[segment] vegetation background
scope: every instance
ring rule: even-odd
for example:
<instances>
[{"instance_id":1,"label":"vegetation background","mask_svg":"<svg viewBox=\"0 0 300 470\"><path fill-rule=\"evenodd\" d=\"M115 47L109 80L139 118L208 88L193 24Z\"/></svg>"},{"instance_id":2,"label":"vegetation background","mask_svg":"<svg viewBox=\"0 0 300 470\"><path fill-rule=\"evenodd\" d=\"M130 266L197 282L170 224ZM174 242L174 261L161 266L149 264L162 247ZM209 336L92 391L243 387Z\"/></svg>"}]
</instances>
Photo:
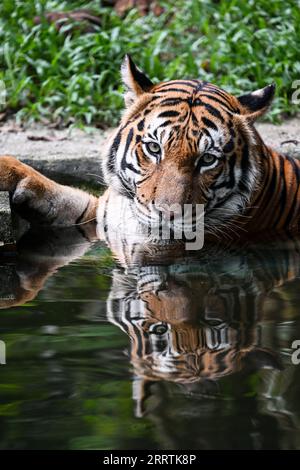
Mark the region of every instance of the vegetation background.
<instances>
[{"instance_id":1,"label":"vegetation background","mask_svg":"<svg viewBox=\"0 0 300 470\"><path fill-rule=\"evenodd\" d=\"M141 8L125 8L139 2L127 1L124 8L114 8L115 4L123 1L45 0L2 0L0 22L0 80L4 81L7 92L6 104L0 111L2 121L14 114L18 122L40 121L62 127L72 125L85 125L110 126L116 124L123 104L119 70L125 53L130 53L136 62L155 81L177 78L197 77L213 82L230 91L238 94L262 87L274 81L278 85L277 97L268 118L274 121L296 112L296 107L291 102L293 82L300 78L300 57L299 48L300 26L300 0L175 0L160 0L155 3L155 8L144 9L141 15ZM56 14L76 11L83 8L86 13L68 18ZM143 5L153 3L149 0L140 1Z\"/></svg>"}]
</instances>

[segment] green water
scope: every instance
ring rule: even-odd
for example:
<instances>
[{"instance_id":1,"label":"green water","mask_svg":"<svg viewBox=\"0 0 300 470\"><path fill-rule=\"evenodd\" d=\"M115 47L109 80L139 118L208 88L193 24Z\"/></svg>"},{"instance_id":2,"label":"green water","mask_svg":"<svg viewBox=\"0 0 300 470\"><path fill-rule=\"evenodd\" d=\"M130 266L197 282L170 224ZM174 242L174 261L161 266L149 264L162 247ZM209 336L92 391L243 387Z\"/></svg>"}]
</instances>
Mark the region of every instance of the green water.
<instances>
[{"instance_id":1,"label":"green water","mask_svg":"<svg viewBox=\"0 0 300 470\"><path fill-rule=\"evenodd\" d=\"M176 262L174 266L144 266L142 270L125 270L111 259L108 248L97 242L86 254L48 276L36 296L23 305L8 308L2 305L0 313L0 339L6 344L6 364L0 365L0 449L265 449L300 449L300 366L292 363L292 341L300 338L299 243L292 241L270 247L216 256L216 263L211 256L203 260ZM21 280L34 279L35 269L42 271L42 265L29 250L22 258L3 258L0 262L0 278L2 282L2 299L18 298Z\"/></svg>"}]
</instances>

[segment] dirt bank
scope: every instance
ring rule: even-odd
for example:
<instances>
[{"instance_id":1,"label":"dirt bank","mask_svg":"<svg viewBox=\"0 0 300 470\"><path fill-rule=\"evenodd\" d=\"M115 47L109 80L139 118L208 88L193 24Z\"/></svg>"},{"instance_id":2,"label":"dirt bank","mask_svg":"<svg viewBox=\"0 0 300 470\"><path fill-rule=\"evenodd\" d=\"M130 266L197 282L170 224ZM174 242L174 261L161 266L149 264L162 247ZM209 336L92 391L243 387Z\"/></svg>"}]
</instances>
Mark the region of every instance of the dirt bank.
<instances>
[{"instance_id":1,"label":"dirt bank","mask_svg":"<svg viewBox=\"0 0 300 470\"><path fill-rule=\"evenodd\" d=\"M79 129L55 131L38 126L24 130L16 128L12 123L0 128L0 154L11 154L28 164L49 175L63 175L84 181L97 182L101 177L101 160L104 154L106 140L113 130L103 131L94 128L89 134ZM288 153L300 158L300 118L284 121L280 126L263 123L256 125L266 144L274 147L281 152Z\"/></svg>"}]
</instances>

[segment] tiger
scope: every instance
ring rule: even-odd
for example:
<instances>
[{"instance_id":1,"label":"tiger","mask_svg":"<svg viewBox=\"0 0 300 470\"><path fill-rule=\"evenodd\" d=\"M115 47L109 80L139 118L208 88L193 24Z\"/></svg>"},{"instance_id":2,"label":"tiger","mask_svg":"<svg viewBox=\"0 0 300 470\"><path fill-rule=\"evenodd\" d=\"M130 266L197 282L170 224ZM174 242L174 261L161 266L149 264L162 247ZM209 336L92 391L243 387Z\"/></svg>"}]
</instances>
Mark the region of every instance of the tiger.
<instances>
[{"instance_id":1,"label":"tiger","mask_svg":"<svg viewBox=\"0 0 300 470\"><path fill-rule=\"evenodd\" d=\"M205 236L220 239L233 238L269 231L298 230L300 195L299 185L300 171L300 162L291 157L280 154L266 145L254 126L256 119L264 115L271 103L275 93L275 85L271 84L261 89L236 97L217 86L199 79L181 79L162 82L155 84L136 65L128 54L122 64L121 73L125 89L125 109L118 127L108 142L102 168L105 182L108 188L105 194L98 198L81 190L58 184L10 156L0 156L0 190L10 191L14 209L33 224L56 226L82 225L93 219L101 232L105 226L106 208L115 199L113 215L116 223L116 230L131 231L132 236L150 226L159 226L164 219L172 225L184 206L204 206Z\"/></svg>"}]
</instances>

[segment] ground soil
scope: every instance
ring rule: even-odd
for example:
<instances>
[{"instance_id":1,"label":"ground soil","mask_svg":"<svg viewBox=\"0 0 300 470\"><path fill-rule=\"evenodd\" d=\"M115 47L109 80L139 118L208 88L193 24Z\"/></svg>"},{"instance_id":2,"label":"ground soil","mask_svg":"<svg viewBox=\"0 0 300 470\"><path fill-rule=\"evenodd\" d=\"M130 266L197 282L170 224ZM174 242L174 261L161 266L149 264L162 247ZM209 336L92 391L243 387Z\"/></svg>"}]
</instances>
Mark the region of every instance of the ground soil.
<instances>
[{"instance_id":1,"label":"ground soil","mask_svg":"<svg viewBox=\"0 0 300 470\"><path fill-rule=\"evenodd\" d=\"M96 182L101 180L101 162L106 149L106 142L114 129L105 130L91 129L90 134L78 129L66 130L54 130L44 127L36 126L25 129L20 129L12 122L0 127L0 155L10 154L15 156L24 162L47 174L59 174L76 178L86 182ZM265 123L258 124L257 128L267 145L274 147L278 151L300 158L300 117L285 121L280 125Z\"/></svg>"}]
</instances>

